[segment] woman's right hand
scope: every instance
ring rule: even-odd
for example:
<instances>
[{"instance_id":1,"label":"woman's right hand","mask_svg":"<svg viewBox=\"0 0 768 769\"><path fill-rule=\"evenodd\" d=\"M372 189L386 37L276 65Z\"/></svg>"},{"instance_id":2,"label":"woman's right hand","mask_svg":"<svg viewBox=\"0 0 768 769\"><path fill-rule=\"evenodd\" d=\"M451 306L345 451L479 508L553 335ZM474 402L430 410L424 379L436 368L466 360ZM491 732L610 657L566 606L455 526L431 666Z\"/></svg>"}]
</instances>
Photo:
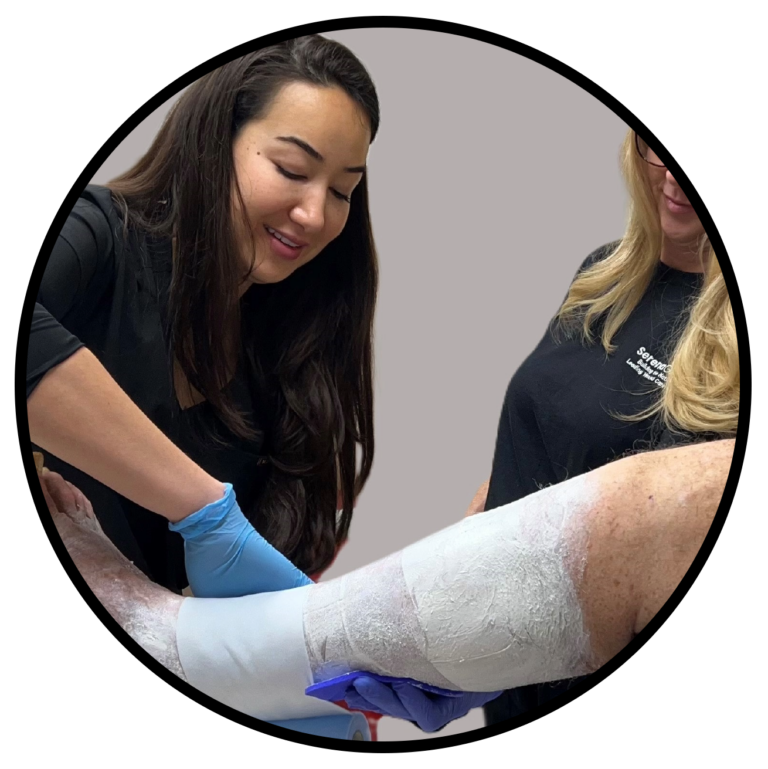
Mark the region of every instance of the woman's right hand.
<instances>
[{"instance_id":1,"label":"woman's right hand","mask_svg":"<svg viewBox=\"0 0 768 769\"><path fill-rule=\"evenodd\" d=\"M224 496L193 514L169 526L171 530L179 532L184 539L186 569L190 587L195 597L232 597L284 590L311 584L311 580L270 544L256 531L240 510L232 486L226 483Z\"/></svg>"},{"instance_id":2,"label":"woman's right hand","mask_svg":"<svg viewBox=\"0 0 768 769\"><path fill-rule=\"evenodd\" d=\"M466 512L464 517L468 517L478 513L484 512L486 503L490 480L490 479L480 486L472 500Z\"/></svg>"}]
</instances>

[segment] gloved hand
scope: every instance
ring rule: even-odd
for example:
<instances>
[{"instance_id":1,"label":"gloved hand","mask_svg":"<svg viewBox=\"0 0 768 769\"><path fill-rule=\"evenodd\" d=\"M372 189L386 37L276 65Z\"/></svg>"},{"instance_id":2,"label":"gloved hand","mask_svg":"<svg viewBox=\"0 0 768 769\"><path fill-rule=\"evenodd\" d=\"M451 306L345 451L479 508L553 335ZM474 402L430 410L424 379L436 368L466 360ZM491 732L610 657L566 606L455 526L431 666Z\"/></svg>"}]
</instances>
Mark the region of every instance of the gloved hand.
<instances>
[{"instance_id":1,"label":"gloved hand","mask_svg":"<svg viewBox=\"0 0 768 769\"><path fill-rule=\"evenodd\" d=\"M311 584L311 580L299 570L261 536L244 516L237 503L232 485L225 483L225 494L221 499L175 523L169 524L169 528L180 533L184 539L186 571L193 594L197 597L233 597L288 589Z\"/></svg>"},{"instance_id":2,"label":"gloved hand","mask_svg":"<svg viewBox=\"0 0 768 769\"><path fill-rule=\"evenodd\" d=\"M353 682L354 692L350 692L345 699L351 708L376 712L386 715L412 721L425 732L437 731L453 720L465 716L470 710L482 706L499 696L502 692L480 693L462 693L458 696L447 696L430 693L412 684L405 682L395 682L386 684L369 677L361 676Z\"/></svg>"},{"instance_id":3,"label":"gloved hand","mask_svg":"<svg viewBox=\"0 0 768 769\"><path fill-rule=\"evenodd\" d=\"M343 698L349 707L358 710L374 712L415 722L423 731L432 732L440 729L448 723L467 714L470 710L481 706L499 696L501 692L472 693L447 691L443 694L434 687L424 687L404 679L400 680L360 673L339 677L339 686L331 685L338 679L308 688L307 694L323 699ZM341 685L344 691L338 690Z\"/></svg>"}]
</instances>

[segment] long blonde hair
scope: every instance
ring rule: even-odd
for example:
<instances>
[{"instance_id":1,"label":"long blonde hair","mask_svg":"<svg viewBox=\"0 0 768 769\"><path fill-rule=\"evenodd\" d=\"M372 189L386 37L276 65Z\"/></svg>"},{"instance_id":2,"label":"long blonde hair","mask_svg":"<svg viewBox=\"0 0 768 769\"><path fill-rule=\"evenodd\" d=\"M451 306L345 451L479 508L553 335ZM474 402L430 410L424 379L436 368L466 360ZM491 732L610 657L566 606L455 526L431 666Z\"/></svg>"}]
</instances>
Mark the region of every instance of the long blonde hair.
<instances>
[{"instance_id":1,"label":"long blonde hair","mask_svg":"<svg viewBox=\"0 0 768 769\"><path fill-rule=\"evenodd\" d=\"M704 283L676 343L666 383L657 402L631 419L639 419L658 414L667 426L677 430L734 434L738 424L740 381L738 348L732 307L719 263L706 235L700 241L699 256L705 269ZM637 306L650 283L659 263L662 241L662 234L656 202L644 162L635 150L635 133L629 130L621 150L622 169L630 197L630 208L627 228L623 238L613 252L581 272L574 281L567 297L554 320L553 331L571 335L579 333L587 345L596 342L595 329L600 319L600 342L608 354L615 352L614 337Z\"/></svg>"},{"instance_id":2,"label":"long blonde hair","mask_svg":"<svg viewBox=\"0 0 768 769\"><path fill-rule=\"evenodd\" d=\"M711 249L703 287L675 348L666 384L656 405L650 411L660 414L666 424L674 428L695 432L714 432L722 434L735 434L738 425L740 390L740 370L737 338L732 307L720 266Z\"/></svg>"}]
</instances>

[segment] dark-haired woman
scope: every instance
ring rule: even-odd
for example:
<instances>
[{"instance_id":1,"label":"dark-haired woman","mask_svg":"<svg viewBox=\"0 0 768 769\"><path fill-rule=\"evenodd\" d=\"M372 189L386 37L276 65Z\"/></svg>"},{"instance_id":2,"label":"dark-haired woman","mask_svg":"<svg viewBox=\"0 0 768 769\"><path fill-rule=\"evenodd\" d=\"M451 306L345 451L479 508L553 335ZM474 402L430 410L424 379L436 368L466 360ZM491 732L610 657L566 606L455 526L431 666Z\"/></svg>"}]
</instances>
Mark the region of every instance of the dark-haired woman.
<instances>
[{"instance_id":1,"label":"dark-haired woman","mask_svg":"<svg viewBox=\"0 0 768 769\"><path fill-rule=\"evenodd\" d=\"M365 173L368 148L378 129L379 111L375 87L361 63L344 46L317 35L270 46L224 65L191 85L174 106L148 152L132 169L104 188L88 187L76 203L54 245L40 286L29 342L27 377L30 440L51 456L47 463L92 498L104 530L122 552L153 580L178 592L189 583L196 595L223 596L289 588L327 567L347 534L355 498L368 477L373 457L371 339L377 284L377 265L369 218ZM258 536L250 523L266 538L245 584L230 577L246 539Z\"/></svg>"}]
</instances>

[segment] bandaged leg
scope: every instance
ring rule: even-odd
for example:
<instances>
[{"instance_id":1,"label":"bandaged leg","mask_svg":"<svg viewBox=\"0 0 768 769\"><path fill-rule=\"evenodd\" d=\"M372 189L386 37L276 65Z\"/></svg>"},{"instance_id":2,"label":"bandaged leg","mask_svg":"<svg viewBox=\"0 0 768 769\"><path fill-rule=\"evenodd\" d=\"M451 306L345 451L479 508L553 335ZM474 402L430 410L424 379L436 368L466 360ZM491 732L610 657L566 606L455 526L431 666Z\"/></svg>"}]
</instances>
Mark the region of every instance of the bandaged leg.
<instances>
[{"instance_id":1,"label":"bandaged leg","mask_svg":"<svg viewBox=\"0 0 768 769\"><path fill-rule=\"evenodd\" d=\"M198 689L224 704L249 715L269 721L341 714L346 711L336 706L305 695L305 690L313 681L304 639L303 614L308 592L318 589L314 585L285 591L226 599L204 598L186 598L178 616L177 635L180 660L188 681Z\"/></svg>"},{"instance_id":2,"label":"bandaged leg","mask_svg":"<svg viewBox=\"0 0 768 769\"><path fill-rule=\"evenodd\" d=\"M90 586L112 614L149 652L192 684L222 702L268 721L338 713L334 706L304 696L305 687L346 672L363 671L416 679L442 687L488 691L576 676L591 671L611 658L656 614L689 569L711 525L728 476L734 441L720 441L627 458L499 509L466 520L377 563L330 582L281 593L226 599L183 599L151 583L124 560L86 516L61 516L47 500L63 540Z\"/></svg>"},{"instance_id":3,"label":"bandaged leg","mask_svg":"<svg viewBox=\"0 0 768 769\"><path fill-rule=\"evenodd\" d=\"M299 731L344 739L367 739L370 733L364 716L304 695L304 690L311 682L303 636L303 599L297 602L296 592L266 594L240 599L185 599L153 583L118 551L102 530L86 497L52 472L42 479L43 494L63 543L90 589L120 626L151 655L173 673L221 701L245 713ZM177 643L177 627L181 620L181 610L187 605L198 624L181 623L186 630L186 643ZM184 649L192 676L185 674L178 650ZM309 717L308 721L289 720ZM240 610L239 601L246 601Z\"/></svg>"},{"instance_id":4,"label":"bandaged leg","mask_svg":"<svg viewBox=\"0 0 768 769\"><path fill-rule=\"evenodd\" d=\"M590 483L581 477L546 490L511 505L467 519L378 562L326 583L278 593L229 599L186 599L180 612L177 631L180 660L189 681L213 697L244 712L274 708L261 718L286 718L320 714L319 706L302 694L307 686L354 670L410 678L448 689L490 691L582 675L595 668L577 592L586 560L590 512L594 495Z\"/></svg>"},{"instance_id":5,"label":"bandaged leg","mask_svg":"<svg viewBox=\"0 0 768 769\"><path fill-rule=\"evenodd\" d=\"M544 491L512 505L465 520L375 564L318 587L309 594L305 610L305 637L313 676L320 680L356 669L397 676L407 676L436 686L469 691L489 691L581 675L590 668L589 645L576 589L586 560L585 510L590 509L588 487L581 478Z\"/></svg>"}]
</instances>

